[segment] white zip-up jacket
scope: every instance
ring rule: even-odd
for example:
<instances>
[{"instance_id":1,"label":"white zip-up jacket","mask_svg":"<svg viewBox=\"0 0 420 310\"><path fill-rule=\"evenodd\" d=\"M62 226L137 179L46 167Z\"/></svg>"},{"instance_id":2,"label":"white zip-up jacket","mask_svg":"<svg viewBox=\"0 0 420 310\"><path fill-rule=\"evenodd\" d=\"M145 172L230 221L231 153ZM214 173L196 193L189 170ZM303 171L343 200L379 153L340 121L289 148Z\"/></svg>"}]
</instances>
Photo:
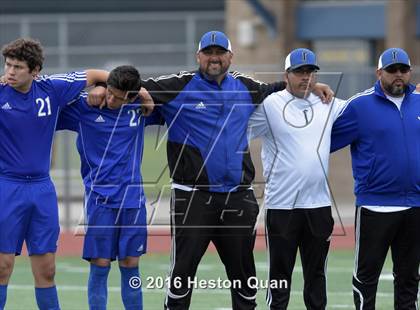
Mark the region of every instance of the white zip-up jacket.
<instances>
[{"instance_id":1,"label":"white zip-up jacket","mask_svg":"<svg viewBox=\"0 0 420 310\"><path fill-rule=\"evenodd\" d=\"M305 99L295 97L286 90L270 94L251 116L248 127L248 133L250 138L262 137L262 155L263 171L266 182L265 193L265 208L272 209L314 208L329 206L331 205L330 193L327 182L330 147L330 136L333 123L344 105L345 101L335 98L331 104L323 104L320 98L312 94Z\"/></svg>"}]
</instances>

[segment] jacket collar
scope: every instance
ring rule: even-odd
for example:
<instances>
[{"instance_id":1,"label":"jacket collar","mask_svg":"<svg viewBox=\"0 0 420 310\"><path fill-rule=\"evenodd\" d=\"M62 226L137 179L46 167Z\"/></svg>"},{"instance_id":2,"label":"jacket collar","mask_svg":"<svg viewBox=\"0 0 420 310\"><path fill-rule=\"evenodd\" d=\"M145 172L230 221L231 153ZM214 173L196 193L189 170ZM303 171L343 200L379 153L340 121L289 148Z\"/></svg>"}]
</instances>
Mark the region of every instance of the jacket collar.
<instances>
[{"instance_id":1,"label":"jacket collar","mask_svg":"<svg viewBox=\"0 0 420 310\"><path fill-rule=\"evenodd\" d=\"M199 70L198 71L199 77L203 80L204 80L208 83L218 87L222 87L222 86L226 81L228 78L230 74L230 72L227 73L222 81L220 85L215 81L213 80L209 80L205 74Z\"/></svg>"},{"instance_id":2,"label":"jacket collar","mask_svg":"<svg viewBox=\"0 0 420 310\"><path fill-rule=\"evenodd\" d=\"M377 80L374 86L375 93L376 95L384 98L387 99L385 93L384 93L379 80ZM411 93L415 91L416 87L413 84L409 84L405 91L405 95L406 97L410 95Z\"/></svg>"}]
</instances>

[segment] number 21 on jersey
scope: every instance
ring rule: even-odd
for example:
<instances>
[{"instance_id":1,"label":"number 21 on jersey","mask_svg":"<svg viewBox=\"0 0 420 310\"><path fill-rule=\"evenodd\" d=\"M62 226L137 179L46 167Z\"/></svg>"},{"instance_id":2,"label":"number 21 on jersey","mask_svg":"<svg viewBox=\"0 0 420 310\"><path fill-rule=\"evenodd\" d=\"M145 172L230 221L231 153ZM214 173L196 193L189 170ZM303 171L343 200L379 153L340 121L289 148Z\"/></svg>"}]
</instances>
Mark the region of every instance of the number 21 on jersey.
<instances>
[{"instance_id":1,"label":"number 21 on jersey","mask_svg":"<svg viewBox=\"0 0 420 310\"><path fill-rule=\"evenodd\" d=\"M38 112L38 117L43 117L51 115L51 109L50 98L48 97L44 98L46 99L38 98L36 99L36 103L39 109Z\"/></svg>"}]
</instances>

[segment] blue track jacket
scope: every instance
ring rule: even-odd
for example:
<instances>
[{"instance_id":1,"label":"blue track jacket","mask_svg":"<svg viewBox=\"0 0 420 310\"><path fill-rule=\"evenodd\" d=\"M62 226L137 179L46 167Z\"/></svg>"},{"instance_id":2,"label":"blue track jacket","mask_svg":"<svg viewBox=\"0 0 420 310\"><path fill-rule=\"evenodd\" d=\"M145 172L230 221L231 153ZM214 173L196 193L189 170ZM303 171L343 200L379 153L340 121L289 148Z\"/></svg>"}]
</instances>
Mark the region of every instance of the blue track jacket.
<instances>
[{"instance_id":1,"label":"blue track jacket","mask_svg":"<svg viewBox=\"0 0 420 310\"><path fill-rule=\"evenodd\" d=\"M332 131L331 150L332 152L351 144L352 167L355 184L356 205L371 205L420 207L420 94L416 93L413 85L408 86L400 112L395 104L387 99L378 80L374 87L356 95L349 99L341 114L334 124Z\"/></svg>"},{"instance_id":2,"label":"blue track jacket","mask_svg":"<svg viewBox=\"0 0 420 310\"><path fill-rule=\"evenodd\" d=\"M182 72L176 75L165 76L154 79L143 80L143 86L149 91L155 102L161 106L157 109L161 114L168 127L167 156L171 177L175 183L213 192L228 192L249 189L254 178L254 169L249 152L246 132L249 118L256 108L270 93L285 89L286 84L282 82L267 84L253 79L238 72L229 72L220 85L208 79L198 71L193 72Z\"/></svg>"}]
</instances>

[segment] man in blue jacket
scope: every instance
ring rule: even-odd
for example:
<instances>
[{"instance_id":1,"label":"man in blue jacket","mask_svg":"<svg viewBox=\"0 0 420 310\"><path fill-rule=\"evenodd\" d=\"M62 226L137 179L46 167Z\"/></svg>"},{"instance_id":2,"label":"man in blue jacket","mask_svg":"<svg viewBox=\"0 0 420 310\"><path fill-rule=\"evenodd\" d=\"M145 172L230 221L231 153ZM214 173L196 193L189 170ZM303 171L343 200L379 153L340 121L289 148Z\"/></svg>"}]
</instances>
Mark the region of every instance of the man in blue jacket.
<instances>
[{"instance_id":1,"label":"man in blue jacket","mask_svg":"<svg viewBox=\"0 0 420 310\"><path fill-rule=\"evenodd\" d=\"M378 80L373 87L350 98L333 127L331 144L332 152L351 144L352 165L355 184L356 206L355 231L356 241L353 280L354 303L357 309L375 309L375 300L378 281L389 247L392 252L394 284L394 309L416 309L419 279L420 245L420 94L415 92L415 87L409 83L411 75L411 67L409 57L404 50L397 48L387 49L380 57L377 72Z\"/></svg>"},{"instance_id":2,"label":"man in blue jacket","mask_svg":"<svg viewBox=\"0 0 420 310\"><path fill-rule=\"evenodd\" d=\"M172 240L170 277L164 309L179 310L189 309L197 268L210 242L214 244L223 263L229 280L233 310L250 310L256 308L256 290L255 282L256 274L253 253L255 238L254 228L259 210L251 185L254 175L254 169L248 148L246 131L249 118L259 104L272 92L282 90L286 87L286 83L280 82L269 84L255 80L238 72L229 72L233 54L230 41L224 33L217 31L210 31L203 35L200 41L196 56L199 70L145 81L143 85L150 93L156 103L161 105L158 109L168 126L167 156L172 182L171 218Z\"/></svg>"}]
</instances>

